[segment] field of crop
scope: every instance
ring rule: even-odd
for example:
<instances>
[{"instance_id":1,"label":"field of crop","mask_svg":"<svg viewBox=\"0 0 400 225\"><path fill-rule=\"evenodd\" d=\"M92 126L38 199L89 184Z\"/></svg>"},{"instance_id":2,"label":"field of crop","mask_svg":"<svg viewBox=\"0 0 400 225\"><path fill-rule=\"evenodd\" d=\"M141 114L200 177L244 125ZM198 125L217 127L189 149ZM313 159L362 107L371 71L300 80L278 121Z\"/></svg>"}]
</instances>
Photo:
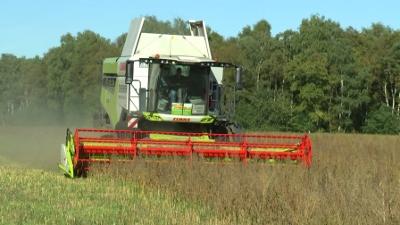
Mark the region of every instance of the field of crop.
<instances>
[{"instance_id":1,"label":"field of crop","mask_svg":"<svg viewBox=\"0 0 400 225\"><path fill-rule=\"evenodd\" d=\"M59 144L64 140L64 128L56 127L34 127L30 128L10 127L0 127L0 140L0 224L400 224L400 136L393 136L338 134L312 134L314 157L313 167L309 170L297 165L249 164L246 168L240 164L209 164L195 161L191 166L184 161L175 160L168 163L150 163L139 161L122 165L114 164L105 168L95 166L86 179L68 179L55 169L58 158Z\"/></svg>"}]
</instances>

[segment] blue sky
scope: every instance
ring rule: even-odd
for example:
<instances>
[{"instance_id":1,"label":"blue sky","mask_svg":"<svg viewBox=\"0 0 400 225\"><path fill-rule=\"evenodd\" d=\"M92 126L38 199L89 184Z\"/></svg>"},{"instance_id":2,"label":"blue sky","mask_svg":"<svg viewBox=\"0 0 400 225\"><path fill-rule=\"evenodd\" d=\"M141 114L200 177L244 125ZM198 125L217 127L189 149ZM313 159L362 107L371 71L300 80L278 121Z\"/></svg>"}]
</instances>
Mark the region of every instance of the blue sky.
<instances>
[{"instance_id":1,"label":"blue sky","mask_svg":"<svg viewBox=\"0 0 400 225\"><path fill-rule=\"evenodd\" d=\"M202 0L198 1L182 0L153 0L149 1L123 0L70 0L66 1L56 0L1 0L0 5L0 53L10 53L20 56L32 57L36 55L42 56L49 48L58 46L61 35L69 32L73 34L88 29L98 33L107 38L113 40L127 30L131 19L140 16L153 15L162 20L171 20L178 17L186 20L193 19L202 19L214 30L226 37L237 35L244 26L254 24L262 19L266 19L272 26L272 33L276 34L288 29L298 29L302 19L314 14L319 14L338 22L344 27L351 26L358 29L369 26L375 22L380 22L394 29L400 29L400 1L386 0L375 1L371 0L286 0L264 1L248 0L244 1L232 0Z\"/></svg>"}]
</instances>

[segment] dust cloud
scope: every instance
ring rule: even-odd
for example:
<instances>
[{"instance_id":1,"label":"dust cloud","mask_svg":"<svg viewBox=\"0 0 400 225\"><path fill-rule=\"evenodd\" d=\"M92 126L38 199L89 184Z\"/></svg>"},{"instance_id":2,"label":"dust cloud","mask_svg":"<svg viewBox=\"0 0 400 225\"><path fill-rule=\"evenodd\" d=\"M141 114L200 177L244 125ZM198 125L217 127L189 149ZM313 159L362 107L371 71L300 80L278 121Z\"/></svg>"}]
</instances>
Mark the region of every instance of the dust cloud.
<instances>
[{"instance_id":1,"label":"dust cloud","mask_svg":"<svg viewBox=\"0 0 400 225\"><path fill-rule=\"evenodd\" d=\"M15 119L6 121L0 124L0 163L4 165L14 165L29 168L43 169L49 171L56 171L58 168L58 163L60 160L60 152L61 144L66 142L65 141L66 128L74 129L77 127L91 127L90 122L84 122L76 120L62 121L50 113L47 113L48 115L43 114L39 117L30 117L29 120L23 118L17 121Z\"/></svg>"}]
</instances>

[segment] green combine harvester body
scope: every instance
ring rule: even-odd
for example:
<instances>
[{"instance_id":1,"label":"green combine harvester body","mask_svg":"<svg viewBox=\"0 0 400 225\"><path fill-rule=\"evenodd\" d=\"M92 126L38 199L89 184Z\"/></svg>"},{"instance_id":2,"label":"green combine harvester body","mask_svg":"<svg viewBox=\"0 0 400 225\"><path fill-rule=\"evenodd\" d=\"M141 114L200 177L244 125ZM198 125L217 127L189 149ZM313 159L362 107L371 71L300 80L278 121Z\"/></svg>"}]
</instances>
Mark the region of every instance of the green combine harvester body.
<instances>
[{"instance_id":1,"label":"green combine harvester body","mask_svg":"<svg viewBox=\"0 0 400 225\"><path fill-rule=\"evenodd\" d=\"M103 61L103 74L101 96L101 103L104 109L102 116L112 129L132 129L147 130L209 132L227 133L234 132L234 124L229 120L222 97L224 96L223 74L228 70L236 74L238 83L240 79L240 67L227 63L217 62L212 59L205 26L203 21L189 21L191 35L179 35L143 33L142 29L145 23L145 19L141 18L132 21L122 53L120 57L108 58Z\"/></svg>"},{"instance_id":2,"label":"green combine harvester body","mask_svg":"<svg viewBox=\"0 0 400 225\"><path fill-rule=\"evenodd\" d=\"M241 75L241 66L213 60L210 49L205 25L203 21L189 21L190 35L144 33L145 18L132 20L121 55L122 56L104 59L102 69L101 103L103 110L99 117L104 125L103 129L76 129L74 133L67 131L66 143L62 146L60 167L68 177L80 176L86 173L91 163L130 160L138 156L153 157L185 157L191 160L193 156L222 159L235 158L245 163L250 159L303 161L308 167L311 163L311 143L308 136L279 136L239 134L237 125L231 120L232 109L227 102L235 102L226 93L228 89L224 82L224 75L231 75L235 81L231 88L234 92L240 87Z\"/></svg>"}]
</instances>

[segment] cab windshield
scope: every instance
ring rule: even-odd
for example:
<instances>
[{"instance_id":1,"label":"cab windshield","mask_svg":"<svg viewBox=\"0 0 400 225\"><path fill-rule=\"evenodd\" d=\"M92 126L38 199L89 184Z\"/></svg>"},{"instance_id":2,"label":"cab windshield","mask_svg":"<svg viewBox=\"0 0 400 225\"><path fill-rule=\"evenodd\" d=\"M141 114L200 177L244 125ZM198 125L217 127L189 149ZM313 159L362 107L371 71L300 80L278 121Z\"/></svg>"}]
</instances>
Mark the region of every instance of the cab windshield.
<instances>
[{"instance_id":1,"label":"cab windshield","mask_svg":"<svg viewBox=\"0 0 400 225\"><path fill-rule=\"evenodd\" d=\"M153 112L157 112L166 114L181 115L205 115L207 110L208 94L208 88L210 68L197 65L164 64L152 64L150 67L149 91L150 91L149 105Z\"/></svg>"}]
</instances>

